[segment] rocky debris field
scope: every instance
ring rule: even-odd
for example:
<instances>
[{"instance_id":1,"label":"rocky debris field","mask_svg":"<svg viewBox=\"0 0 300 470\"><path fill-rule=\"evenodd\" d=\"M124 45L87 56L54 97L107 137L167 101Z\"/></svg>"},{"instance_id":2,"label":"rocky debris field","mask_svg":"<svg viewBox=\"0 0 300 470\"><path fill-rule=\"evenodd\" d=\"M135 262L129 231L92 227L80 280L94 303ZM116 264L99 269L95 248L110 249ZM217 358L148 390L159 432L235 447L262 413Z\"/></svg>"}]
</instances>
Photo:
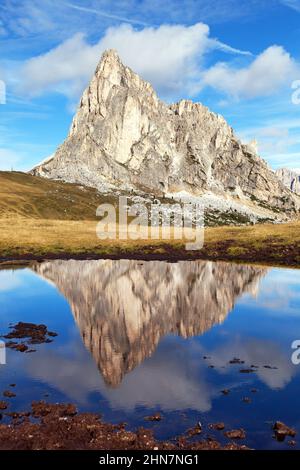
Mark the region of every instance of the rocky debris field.
<instances>
[{"instance_id":1,"label":"rocky debris field","mask_svg":"<svg viewBox=\"0 0 300 470\"><path fill-rule=\"evenodd\" d=\"M0 450L60 450L64 449L73 450L131 450L135 449L152 450L178 450L182 449L199 450L247 450L246 446L237 443L232 440L245 438L245 431L231 431L229 442L223 446L215 438L208 438L200 440L190 440L195 436L202 433L199 429L197 433L188 433L172 441L157 441L149 429L139 428L136 432L128 431L123 423L116 425L104 423L99 415L88 413L77 413L76 407L71 404L51 404L41 401L32 403L31 412L24 412L6 413L12 419L10 424L0 425ZM216 429L221 428L217 425Z\"/></svg>"},{"instance_id":2,"label":"rocky debris field","mask_svg":"<svg viewBox=\"0 0 300 470\"><path fill-rule=\"evenodd\" d=\"M100 415L92 413L78 413L75 404L51 404L44 401L32 402L31 411L21 412L8 412L4 414L11 419L10 424L0 424L0 450L132 450L136 449L151 450L250 450L243 442L246 438L246 432L243 428L226 430L225 423L211 423L206 430L199 421L194 428L188 429L186 433L170 441L158 441L154 436L152 430L140 428L135 431L126 430L126 423L110 424L103 421ZM274 430L274 437L281 442L287 437L295 438L297 432L281 422L275 422L270 431ZM206 431L214 431L227 438L228 442L222 445L217 437L209 436ZM4 402L0 402L1 410L6 410L9 405ZM296 442L292 439L289 443L292 447ZM160 420L164 418L158 413L155 417L159 415ZM158 421L157 418L150 421Z\"/></svg>"}]
</instances>

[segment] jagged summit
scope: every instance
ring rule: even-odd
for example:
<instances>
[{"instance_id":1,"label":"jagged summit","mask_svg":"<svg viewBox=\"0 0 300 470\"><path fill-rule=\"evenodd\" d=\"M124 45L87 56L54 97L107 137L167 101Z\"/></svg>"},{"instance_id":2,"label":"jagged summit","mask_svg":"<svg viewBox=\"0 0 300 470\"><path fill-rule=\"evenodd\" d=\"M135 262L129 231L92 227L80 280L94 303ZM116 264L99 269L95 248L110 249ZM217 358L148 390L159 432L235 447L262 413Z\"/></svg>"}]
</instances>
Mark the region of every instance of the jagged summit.
<instances>
[{"instance_id":1,"label":"jagged summit","mask_svg":"<svg viewBox=\"0 0 300 470\"><path fill-rule=\"evenodd\" d=\"M186 99L170 106L161 101L150 84L142 79L128 67L123 64L115 50L108 50L103 55L90 84L83 95L66 140L57 150L53 158L34 169L33 173L44 177L68 181L94 187L101 191L113 191L118 190L176 197L183 194L195 197L208 196L220 206L245 207L263 217L278 209L291 214L300 206L300 198L290 192L251 147L244 145L236 138L232 129L222 116L217 115L201 104Z\"/></svg>"}]
</instances>

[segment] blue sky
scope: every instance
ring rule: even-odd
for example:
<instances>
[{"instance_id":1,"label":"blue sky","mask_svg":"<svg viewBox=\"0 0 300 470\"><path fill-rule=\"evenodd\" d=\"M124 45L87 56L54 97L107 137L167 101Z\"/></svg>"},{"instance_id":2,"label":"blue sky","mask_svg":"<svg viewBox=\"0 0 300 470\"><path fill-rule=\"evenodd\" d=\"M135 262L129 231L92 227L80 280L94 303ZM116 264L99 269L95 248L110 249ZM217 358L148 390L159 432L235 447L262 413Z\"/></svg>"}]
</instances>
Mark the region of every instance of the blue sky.
<instances>
[{"instance_id":1,"label":"blue sky","mask_svg":"<svg viewBox=\"0 0 300 470\"><path fill-rule=\"evenodd\" d=\"M169 102L187 98L202 102L214 111L224 115L241 139L246 142L256 139L261 156L274 168L281 167L300 168L300 105L293 103L292 96L300 97L300 81L292 90L292 84L300 79L300 0L164 0L84 0L0 0L0 78L6 85L6 104L0 104L0 169L27 170L54 152L66 136L81 93L88 83L103 51L108 48L117 49L123 61L152 83L161 98Z\"/></svg>"}]
</instances>

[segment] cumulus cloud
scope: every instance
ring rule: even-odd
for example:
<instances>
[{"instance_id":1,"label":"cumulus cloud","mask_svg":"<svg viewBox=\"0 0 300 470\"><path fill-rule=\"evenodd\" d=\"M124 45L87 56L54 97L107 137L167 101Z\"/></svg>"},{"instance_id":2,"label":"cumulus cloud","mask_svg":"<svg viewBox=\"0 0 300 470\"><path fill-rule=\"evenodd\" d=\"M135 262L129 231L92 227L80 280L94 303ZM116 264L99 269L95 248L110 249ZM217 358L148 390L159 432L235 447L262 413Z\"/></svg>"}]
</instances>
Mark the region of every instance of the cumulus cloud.
<instances>
[{"instance_id":1,"label":"cumulus cloud","mask_svg":"<svg viewBox=\"0 0 300 470\"><path fill-rule=\"evenodd\" d=\"M248 66L241 68L236 68L225 63L218 63L206 71L203 76L203 84L208 85L237 99L244 98L254 98L272 95L291 79L296 76L297 67L296 63L289 54L283 47L274 45L268 48L254 59Z\"/></svg>"},{"instance_id":2,"label":"cumulus cloud","mask_svg":"<svg viewBox=\"0 0 300 470\"><path fill-rule=\"evenodd\" d=\"M158 28L145 28L140 31L135 31L132 27L123 25L119 28L110 28L105 35L101 42L103 48L107 49L111 47L117 49L123 61L135 70L144 78L151 82L158 91L163 94L171 94L179 90L183 90L188 93L191 91L199 77L198 71L201 64L201 60L205 52L211 47L209 37L209 27L201 22L195 25L186 27L181 25L167 26L162 26Z\"/></svg>"},{"instance_id":3,"label":"cumulus cloud","mask_svg":"<svg viewBox=\"0 0 300 470\"><path fill-rule=\"evenodd\" d=\"M211 37L209 27L202 22L190 26L180 25L162 25L158 27L146 27L136 30L132 25L128 24L108 28L98 42L91 44L83 33L78 33L44 54L31 58L21 65L19 72L19 91L30 96L36 96L52 91L61 93L76 101L91 78L104 50L112 48L117 50L123 62L152 84L162 98L175 100L184 97L192 97L206 87L210 87L230 97L238 100L243 98L250 99L272 95L297 76L298 65L286 50L280 46L273 45L254 58L249 59L250 52L242 51ZM208 53L216 50L231 55L237 55L244 60L237 61L219 62L205 70L205 59Z\"/></svg>"},{"instance_id":4,"label":"cumulus cloud","mask_svg":"<svg viewBox=\"0 0 300 470\"><path fill-rule=\"evenodd\" d=\"M211 50L218 49L231 54L248 54L250 53L235 49L209 36L209 27L201 22L191 26L177 25L163 25L157 28L148 27L138 30L134 29L132 25L125 24L107 29L103 37L95 44L89 44L83 33L78 33L45 54L29 59L22 67L20 73L21 80L20 89L30 95L39 95L46 91L58 91L76 99L90 79L103 51L110 48L117 49L122 60L145 79L151 82L161 96L175 96L179 93L190 95L199 90L200 84L200 72L204 54Z\"/></svg>"},{"instance_id":5,"label":"cumulus cloud","mask_svg":"<svg viewBox=\"0 0 300 470\"><path fill-rule=\"evenodd\" d=\"M79 92L86 80L88 73L90 76L95 66L95 57L98 51L97 46L91 46L85 42L84 34L78 33L71 38L45 54L30 59L21 67L20 74L21 80L19 83L19 90L24 93L27 93L31 96L36 96L48 91L56 91L71 96Z\"/></svg>"},{"instance_id":6,"label":"cumulus cloud","mask_svg":"<svg viewBox=\"0 0 300 470\"><path fill-rule=\"evenodd\" d=\"M297 369L292 363L289 356L286 352L276 341L272 341L265 338L263 339L249 338L245 336L236 335L231 337L230 342L225 341L223 344L218 345L216 349L208 352L215 367L215 371L226 376L228 372L225 367L233 357L237 357L244 361L247 366L253 364L257 366L256 372L256 376L271 389L284 388L289 384L297 373ZM268 366L277 368L269 369Z\"/></svg>"}]
</instances>

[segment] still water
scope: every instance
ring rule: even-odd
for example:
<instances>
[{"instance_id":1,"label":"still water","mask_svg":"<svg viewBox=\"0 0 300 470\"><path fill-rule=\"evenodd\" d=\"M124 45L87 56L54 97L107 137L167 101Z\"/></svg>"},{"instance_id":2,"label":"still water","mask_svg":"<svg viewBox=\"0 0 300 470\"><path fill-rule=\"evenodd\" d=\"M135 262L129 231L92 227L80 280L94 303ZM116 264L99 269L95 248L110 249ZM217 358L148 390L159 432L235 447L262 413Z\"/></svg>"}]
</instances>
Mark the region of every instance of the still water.
<instances>
[{"instance_id":1,"label":"still water","mask_svg":"<svg viewBox=\"0 0 300 470\"><path fill-rule=\"evenodd\" d=\"M36 264L30 268L0 271L0 334L9 333L9 325L22 321L43 324L59 334L52 343L39 345L36 352L29 354L7 349L7 365L0 365L0 393L14 383L17 397L9 399L11 411L29 410L32 400L75 403L80 411L100 412L106 421L128 423L128 428L151 427L158 438L172 439L200 421L204 429L203 438L207 435L217 436L219 441L227 442L222 432L208 430L208 424L223 421L227 430L244 428L247 436L243 444L259 449L284 449L289 447L288 440L280 444L273 438L272 423L278 419L300 432L300 366L293 365L291 343L300 338L300 271L198 261L171 263L155 261L144 262L131 260L67 261L58 260ZM164 419L156 424L145 421L145 417L160 411ZM229 364L234 357L240 359L245 364ZM256 366L254 372L244 374L239 371ZM221 393L227 388L230 394Z\"/></svg>"}]
</instances>

